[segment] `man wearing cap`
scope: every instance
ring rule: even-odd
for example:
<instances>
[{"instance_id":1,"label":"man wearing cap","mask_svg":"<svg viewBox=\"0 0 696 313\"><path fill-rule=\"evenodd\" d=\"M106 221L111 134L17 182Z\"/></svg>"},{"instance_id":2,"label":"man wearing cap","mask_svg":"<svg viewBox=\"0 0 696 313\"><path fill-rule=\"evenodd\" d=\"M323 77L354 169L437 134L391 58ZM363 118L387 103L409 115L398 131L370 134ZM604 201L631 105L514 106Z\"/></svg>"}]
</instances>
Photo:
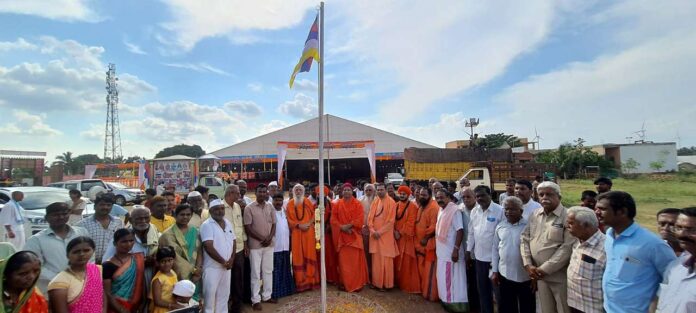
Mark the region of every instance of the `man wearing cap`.
<instances>
[{"instance_id":1,"label":"man wearing cap","mask_svg":"<svg viewBox=\"0 0 696 313\"><path fill-rule=\"evenodd\" d=\"M200 228L201 224L209 217L209 212L207 208L206 209L207 204L202 194L198 191L193 191L188 194L187 199L187 203L191 206L193 213L189 222L188 225L193 227Z\"/></svg>"},{"instance_id":2,"label":"man wearing cap","mask_svg":"<svg viewBox=\"0 0 696 313\"><path fill-rule=\"evenodd\" d=\"M216 199L210 202L210 218L203 222L201 226L200 233L201 240L204 248L203 270L204 310L207 313L224 313L228 312L228 300L230 295L231 275L230 269L236 266L235 261L236 237L232 225L225 217L225 205L222 200Z\"/></svg>"},{"instance_id":3,"label":"man wearing cap","mask_svg":"<svg viewBox=\"0 0 696 313\"><path fill-rule=\"evenodd\" d=\"M349 292L356 292L361 290L369 281L368 270L362 238L361 229L365 222L364 213L362 205L358 200L353 197L353 192L352 185L345 183L342 189L343 193L343 198L338 201L332 213L331 220L331 226L333 234L333 238L338 255L339 266L340 284L339 288Z\"/></svg>"},{"instance_id":4,"label":"man wearing cap","mask_svg":"<svg viewBox=\"0 0 696 313\"><path fill-rule=\"evenodd\" d=\"M415 234L415 223L418 212L418 207L415 202L409 200L411 192L409 187L403 185L398 188L397 193L399 200L396 205L395 222L394 236L397 241L397 246L400 254L394 259L395 263L396 278L400 289L405 292L410 293L420 293L420 277L418 273L418 266L415 247L416 243Z\"/></svg>"},{"instance_id":5,"label":"man wearing cap","mask_svg":"<svg viewBox=\"0 0 696 313\"><path fill-rule=\"evenodd\" d=\"M86 229L76 226L71 226L67 224L70 213L70 208L66 203L60 202L55 202L46 207L45 218L49 227L30 237L25 244L24 249L36 253L41 261L42 266L38 284L39 289L46 295L48 283L60 272L68 266L68 260L65 251L67 244L73 239L80 236L90 236Z\"/></svg>"},{"instance_id":6,"label":"man wearing cap","mask_svg":"<svg viewBox=\"0 0 696 313\"><path fill-rule=\"evenodd\" d=\"M199 306L198 302L192 299L195 292L196 286L194 283L189 280L180 280L173 286L172 294L175 300L178 304L184 308L195 308Z\"/></svg>"},{"instance_id":7,"label":"man wearing cap","mask_svg":"<svg viewBox=\"0 0 696 313\"><path fill-rule=\"evenodd\" d=\"M268 195L270 200L275 194L279 192L279 190L278 183L275 181L273 181L268 184Z\"/></svg>"}]
</instances>

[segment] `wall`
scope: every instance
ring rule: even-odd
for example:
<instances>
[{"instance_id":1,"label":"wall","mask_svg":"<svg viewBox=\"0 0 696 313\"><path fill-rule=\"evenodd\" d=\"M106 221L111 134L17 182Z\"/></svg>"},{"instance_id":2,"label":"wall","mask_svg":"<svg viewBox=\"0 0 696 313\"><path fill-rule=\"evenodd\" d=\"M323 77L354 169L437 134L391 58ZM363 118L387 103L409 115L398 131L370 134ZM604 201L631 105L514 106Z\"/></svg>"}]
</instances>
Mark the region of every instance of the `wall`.
<instances>
[{"instance_id":1,"label":"wall","mask_svg":"<svg viewBox=\"0 0 696 313\"><path fill-rule=\"evenodd\" d=\"M677 151L675 143L670 143L668 144L647 144L625 145L620 146L620 155L622 164L631 158L640 163L637 169L631 171L631 173L652 173L656 171L650 167L650 162L660 161L664 161L664 165L660 172L673 171L677 171Z\"/></svg>"}]
</instances>

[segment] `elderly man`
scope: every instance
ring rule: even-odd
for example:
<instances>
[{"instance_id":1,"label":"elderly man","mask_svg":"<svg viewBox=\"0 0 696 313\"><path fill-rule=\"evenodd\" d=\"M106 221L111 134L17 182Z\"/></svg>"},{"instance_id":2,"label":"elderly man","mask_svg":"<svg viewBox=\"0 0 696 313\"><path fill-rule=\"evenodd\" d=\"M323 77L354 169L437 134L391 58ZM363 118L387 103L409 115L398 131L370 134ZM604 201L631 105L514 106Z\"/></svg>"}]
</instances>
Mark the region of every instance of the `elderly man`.
<instances>
[{"instance_id":1,"label":"elderly man","mask_svg":"<svg viewBox=\"0 0 696 313\"><path fill-rule=\"evenodd\" d=\"M449 312L468 312L467 283L463 244L464 244L465 230L461 213L456 204L452 202L454 197L445 189L440 189L436 195L436 200L440 208L437 218L436 227L437 281L438 291L444 308Z\"/></svg>"},{"instance_id":2,"label":"elderly man","mask_svg":"<svg viewBox=\"0 0 696 313\"><path fill-rule=\"evenodd\" d=\"M651 302L655 296L659 285L663 278L663 273L666 268L676 257L671 248L652 232L640 226L634 221L637 211L635 202L629 193L618 191L610 191L599 195L596 207L601 213L600 219L608 228L606 234L605 247L607 263L602 282L604 301L604 307L607 312L647 312Z\"/></svg>"},{"instance_id":3,"label":"elderly man","mask_svg":"<svg viewBox=\"0 0 696 313\"><path fill-rule=\"evenodd\" d=\"M445 189L446 185L445 187L440 181L436 181L431 184L431 188L433 196L434 198L436 195L438 191Z\"/></svg>"},{"instance_id":4,"label":"elderly man","mask_svg":"<svg viewBox=\"0 0 696 313\"><path fill-rule=\"evenodd\" d=\"M392 198L387 195L386 189L383 183L375 184L377 195L376 199L372 203L369 213L367 222L370 234L369 239L369 253L372 254L372 261L371 265L372 269L372 285L379 290L383 291L394 287L394 259L399 253L394 236L394 228L396 213L396 204Z\"/></svg>"},{"instance_id":5,"label":"elderly man","mask_svg":"<svg viewBox=\"0 0 696 313\"><path fill-rule=\"evenodd\" d=\"M492 255L492 251L494 248L494 241L495 227L503 220L503 210L501 206L492 202L490 188L486 186L477 186L474 191L478 205L473 210L470 217L470 222L468 226L468 236L466 252L467 259L473 259L476 272L478 292L482 313L493 313L493 287L491 281L488 277L489 270L491 269ZM474 257L470 257L473 251Z\"/></svg>"},{"instance_id":6,"label":"elderly man","mask_svg":"<svg viewBox=\"0 0 696 313\"><path fill-rule=\"evenodd\" d=\"M68 261L65 250L68 243L73 239L82 236L89 236L89 233L82 227L68 225L70 213L70 208L66 203L60 202L56 202L47 206L45 217L49 227L30 237L23 248L33 252L40 258L42 266L38 286L44 294L46 294L48 283L60 272L64 270L68 265Z\"/></svg>"},{"instance_id":7,"label":"elderly man","mask_svg":"<svg viewBox=\"0 0 696 313\"><path fill-rule=\"evenodd\" d=\"M566 223L570 234L577 238L578 242L574 244L569 266L567 270L568 292L568 305L572 313L603 313L602 276L606 266L606 257L604 246L606 237L598 228L598 221L594 211L588 208L576 206L568 209Z\"/></svg>"},{"instance_id":8,"label":"elderly man","mask_svg":"<svg viewBox=\"0 0 696 313\"><path fill-rule=\"evenodd\" d=\"M457 204L461 205L462 199L461 200L461 195L462 191L466 189L470 189L470 182L468 178L464 177L462 177L462 179L458 181L458 188L461 190L454 193L454 197L456 198L457 202Z\"/></svg>"},{"instance_id":9,"label":"elderly man","mask_svg":"<svg viewBox=\"0 0 696 313\"><path fill-rule=\"evenodd\" d=\"M368 269L365 257L365 251L360 233L360 229L365 224L364 212L361 203L353 197L352 185L346 183L343 187L343 198L338 201L333 209L331 217L331 226L333 238L338 256L338 263L341 286L338 288L350 292L355 292L359 291L369 282L368 273Z\"/></svg>"},{"instance_id":10,"label":"elderly man","mask_svg":"<svg viewBox=\"0 0 696 313\"><path fill-rule=\"evenodd\" d=\"M230 310L234 313L240 312L242 302L244 298L245 281L245 257L248 256L247 235L244 229L243 223L242 210L239 204L241 193L238 185L230 185L225 189L224 200L222 201L224 218L231 226L234 232L235 237L237 241L234 253L235 255L231 273L231 285L229 293L231 304Z\"/></svg>"},{"instance_id":11,"label":"elderly man","mask_svg":"<svg viewBox=\"0 0 696 313\"><path fill-rule=\"evenodd\" d=\"M132 223L128 226L135 232L135 242L131 251L131 253L143 253L146 258L146 265L152 269L155 264L155 256L158 246L160 233L155 226L151 224L151 214L149 210L143 206L135 206L131 211L131 219ZM116 252L115 246L112 243L106 250L103 259L107 260L113 257Z\"/></svg>"},{"instance_id":12,"label":"elderly man","mask_svg":"<svg viewBox=\"0 0 696 313\"><path fill-rule=\"evenodd\" d=\"M175 217L167 214L169 209L170 201L164 198L166 197L155 196L151 201L151 205L150 209L151 215L151 222L157 229L161 233L176 223Z\"/></svg>"},{"instance_id":13,"label":"elderly man","mask_svg":"<svg viewBox=\"0 0 696 313\"><path fill-rule=\"evenodd\" d=\"M203 201L203 205L202 209L207 210L208 210L209 191L209 188L204 186L199 185L192 190L198 192L201 197ZM188 195L187 198L188 200Z\"/></svg>"},{"instance_id":14,"label":"elderly man","mask_svg":"<svg viewBox=\"0 0 696 313\"><path fill-rule=\"evenodd\" d=\"M532 283L522 264L522 259L520 251L521 235L528 222L523 217L522 201L513 195L504 199L502 204L504 208L505 220L501 221L496 228L492 253L492 282L500 288L499 312L516 313L534 313L536 308Z\"/></svg>"},{"instance_id":15,"label":"elderly man","mask_svg":"<svg viewBox=\"0 0 696 313\"><path fill-rule=\"evenodd\" d=\"M403 185L398 188L397 193L400 199L396 206L395 223L394 236L397 241L398 250L400 254L395 259L395 269L399 288L406 293L420 293L420 277L418 273L418 265L416 255L415 223L418 212L418 205L414 202L409 200L411 189Z\"/></svg>"},{"instance_id":16,"label":"elderly man","mask_svg":"<svg viewBox=\"0 0 696 313\"><path fill-rule=\"evenodd\" d=\"M271 298L272 293L273 273L274 238L276 229L276 218L275 211L272 204L268 202L268 192L265 184L257 184L255 191L256 201L248 205L245 209L243 215L243 219L245 230L247 234L250 251L251 275L251 294L252 308L258 311L262 310L261 301L275 303L278 301ZM261 279L263 279L263 291L261 294Z\"/></svg>"},{"instance_id":17,"label":"elderly man","mask_svg":"<svg viewBox=\"0 0 696 313\"><path fill-rule=\"evenodd\" d=\"M533 186L531 182L522 178L521 180L516 181L515 186L515 196L521 200L523 204L523 218L528 221L532 213L542 206L532 198L533 192Z\"/></svg>"},{"instance_id":18,"label":"elderly man","mask_svg":"<svg viewBox=\"0 0 696 313\"><path fill-rule=\"evenodd\" d=\"M205 207L207 207L207 203L204 199L203 195L198 191L192 191L187 196L186 200L192 209L193 213L189 222L188 225L195 227L199 229L202 224L209 216L209 210Z\"/></svg>"},{"instance_id":19,"label":"elderly man","mask_svg":"<svg viewBox=\"0 0 696 313\"><path fill-rule=\"evenodd\" d=\"M417 199L418 211L415 228L416 240L416 255L421 284L421 293L424 298L430 301L439 301L438 293L436 271L437 261L435 235L437 219L437 216L440 209L436 201L432 199L431 189L427 188L421 188Z\"/></svg>"},{"instance_id":20,"label":"elderly man","mask_svg":"<svg viewBox=\"0 0 696 313\"><path fill-rule=\"evenodd\" d=\"M278 183L275 181L271 181L267 186L269 199L273 199L272 198L275 194L280 192L279 189Z\"/></svg>"},{"instance_id":21,"label":"elderly man","mask_svg":"<svg viewBox=\"0 0 696 313\"><path fill-rule=\"evenodd\" d=\"M318 267L316 248L315 226L314 222L315 218L315 209L310 200L305 197L305 187L300 184L296 184L292 190L293 198L289 200L286 211L288 223L291 234L291 252L295 284L298 292L310 290L319 286L320 280L320 271Z\"/></svg>"},{"instance_id":22,"label":"elderly man","mask_svg":"<svg viewBox=\"0 0 696 313\"><path fill-rule=\"evenodd\" d=\"M123 222L119 219L110 215L115 199L113 193L103 193L96 197L94 206L95 212L93 216L83 219L77 226L81 227L87 230L96 245L94 255L95 263L101 264L103 260L107 260L111 257L103 258L104 254L108 247L113 247L113 235L115 231L123 227Z\"/></svg>"},{"instance_id":23,"label":"elderly man","mask_svg":"<svg viewBox=\"0 0 696 313\"><path fill-rule=\"evenodd\" d=\"M471 263L467 263L467 282L469 306L472 311L478 311L480 308L478 290L476 284L477 284L476 271L475 266ZM459 204L459 208L462 213L463 219L466 224L467 232L468 237L468 229L471 215L474 209L477 205L476 198L473 190L469 188L463 188L460 192L461 203ZM471 257L476 258L473 254Z\"/></svg>"},{"instance_id":24,"label":"elderly man","mask_svg":"<svg viewBox=\"0 0 696 313\"><path fill-rule=\"evenodd\" d=\"M369 253L370 235L369 229L367 224L367 220L372 203L375 199L376 190L374 184L365 183L364 188L364 194L362 197L358 197L359 202L362 204L364 220L361 230L362 237L363 241L363 246L365 250L365 254L367 265L371 264L371 254ZM371 269L368 265L368 274L371 278Z\"/></svg>"},{"instance_id":25,"label":"elderly man","mask_svg":"<svg viewBox=\"0 0 696 313\"><path fill-rule=\"evenodd\" d=\"M664 274L664 279L661 285L658 307L658 312L692 312L696 306L696 281L694 273L696 269L694 256L696 255L696 206L683 209L677 220L675 228L677 237L681 246L684 251L681 256L668 265Z\"/></svg>"},{"instance_id":26,"label":"elderly man","mask_svg":"<svg viewBox=\"0 0 696 313\"><path fill-rule=\"evenodd\" d=\"M22 249L26 240L25 235L23 209L19 203L24 199L24 194L20 191L13 191L11 194L11 200L5 204L3 210L0 210L0 222L4 228L5 234L5 240L13 245L17 251Z\"/></svg>"},{"instance_id":27,"label":"elderly man","mask_svg":"<svg viewBox=\"0 0 696 313\"><path fill-rule=\"evenodd\" d=\"M561 203L561 193L560 186L552 182L541 182L537 187L537 191L542 207L531 214L527 225L522 234L521 254L525 268L532 279L536 280L540 305L542 313L569 312L567 301L567 268L572 251L572 246L576 240L569 232L565 224L567 212Z\"/></svg>"},{"instance_id":28,"label":"elderly man","mask_svg":"<svg viewBox=\"0 0 696 313\"><path fill-rule=\"evenodd\" d=\"M674 230L678 217L681 212L681 209L671 208L666 208L661 210L656 214L657 222L657 227L661 238L671 247L677 257L679 257L684 251L679 242L676 235Z\"/></svg>"},{"instance_id":29,"label":"elderly man","mask_svg":"<svg viewBox=\"0 0 696 313\"><path fill-rule=\"evenodd\" d=\"M210 202L210 212L211 218L207 219L201 226L200 235L203 246L204 253L203 266L203 275L202 280L203 282L205 313L224 313L228 312L228 299L230 296L231 275L230 270L236 266L235 258L236 242L235 232L233 231L233 227L225 217L225 205L222 200L217 199Z\"/></svg>"}]
</instances>

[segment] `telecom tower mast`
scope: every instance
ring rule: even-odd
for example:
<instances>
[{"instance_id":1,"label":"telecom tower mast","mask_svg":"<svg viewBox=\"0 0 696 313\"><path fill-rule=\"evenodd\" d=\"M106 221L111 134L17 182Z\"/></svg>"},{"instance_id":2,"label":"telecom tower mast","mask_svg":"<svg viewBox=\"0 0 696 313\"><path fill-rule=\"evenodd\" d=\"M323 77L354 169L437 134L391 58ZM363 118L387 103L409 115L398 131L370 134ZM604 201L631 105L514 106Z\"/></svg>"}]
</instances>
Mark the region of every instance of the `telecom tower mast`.
<instances>
[{"instance_id":1,"label":"telecom tower mast","mask_svg":"<svg viewBox=\"0 0 696 313\"><path fill-rule=\"evenodd\" d=\"M107 109L104 146L104 161L110 160L110 163L115 164L122 157L122 153L120 131L120 126L118 114L118 96L117 83L118 79L116 76L115 64L110 63L106 75L106 85L107 95L106 97Z\"/></svg>"}]
</instances>

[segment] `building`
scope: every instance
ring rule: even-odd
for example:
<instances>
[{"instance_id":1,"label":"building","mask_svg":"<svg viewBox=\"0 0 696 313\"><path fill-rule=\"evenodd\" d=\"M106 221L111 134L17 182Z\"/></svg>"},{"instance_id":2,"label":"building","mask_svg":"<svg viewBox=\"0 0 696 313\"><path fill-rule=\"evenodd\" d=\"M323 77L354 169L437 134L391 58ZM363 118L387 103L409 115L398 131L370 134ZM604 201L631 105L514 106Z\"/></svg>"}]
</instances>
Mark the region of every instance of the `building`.
<instances>
[{"instance_id":1,"label":"building","mask_svg":"<svg viewBox=\"0 0 696 313\"><path fill-rule=\"evenodd\" d=\"M250 181L266 182L278 179L278 160L283 158L282 177L287 182L316 182L318 175L318 150L316 144L318 140L318 117L303 122L212 152L212 154L219 158L222 171L229 172L234 176ZM405 148L413 147L422 148L434 148L434 146L369 126L335 116L327 114L324 116L325 162L325 182L330 183L352 181L351 178L362 178L368 180L373 174L379 182L387 173L398 172L403 168L403 153ZM370 158L375 157L374 163Z\"/></svg>"},{"instance_id":2,"label":"building","mask_svg":"<svg viewBox=\"0 0 696 313\"><path fill-rule=\"evenodd\" d=\"M657 143L649 142L644 143L622 144L606 144L593 146L591 150L603 155L607 159L613 162L616 168L620 168L622 173L629 174L635 174L676 171L678 170L677 163L677 152L676 143L672 142Z\"/></svg>"},{"instance_id":3,"label":"building","mask_svg":"<svg viewBox=\"0 0 696 313\"><path fill-rule=\"evenodd\" d=\"M0 150L0 184L7 185L41 186L43 183L43 177L46 152L23 151L9 150Z\"/></svg>"}]
</instances>

